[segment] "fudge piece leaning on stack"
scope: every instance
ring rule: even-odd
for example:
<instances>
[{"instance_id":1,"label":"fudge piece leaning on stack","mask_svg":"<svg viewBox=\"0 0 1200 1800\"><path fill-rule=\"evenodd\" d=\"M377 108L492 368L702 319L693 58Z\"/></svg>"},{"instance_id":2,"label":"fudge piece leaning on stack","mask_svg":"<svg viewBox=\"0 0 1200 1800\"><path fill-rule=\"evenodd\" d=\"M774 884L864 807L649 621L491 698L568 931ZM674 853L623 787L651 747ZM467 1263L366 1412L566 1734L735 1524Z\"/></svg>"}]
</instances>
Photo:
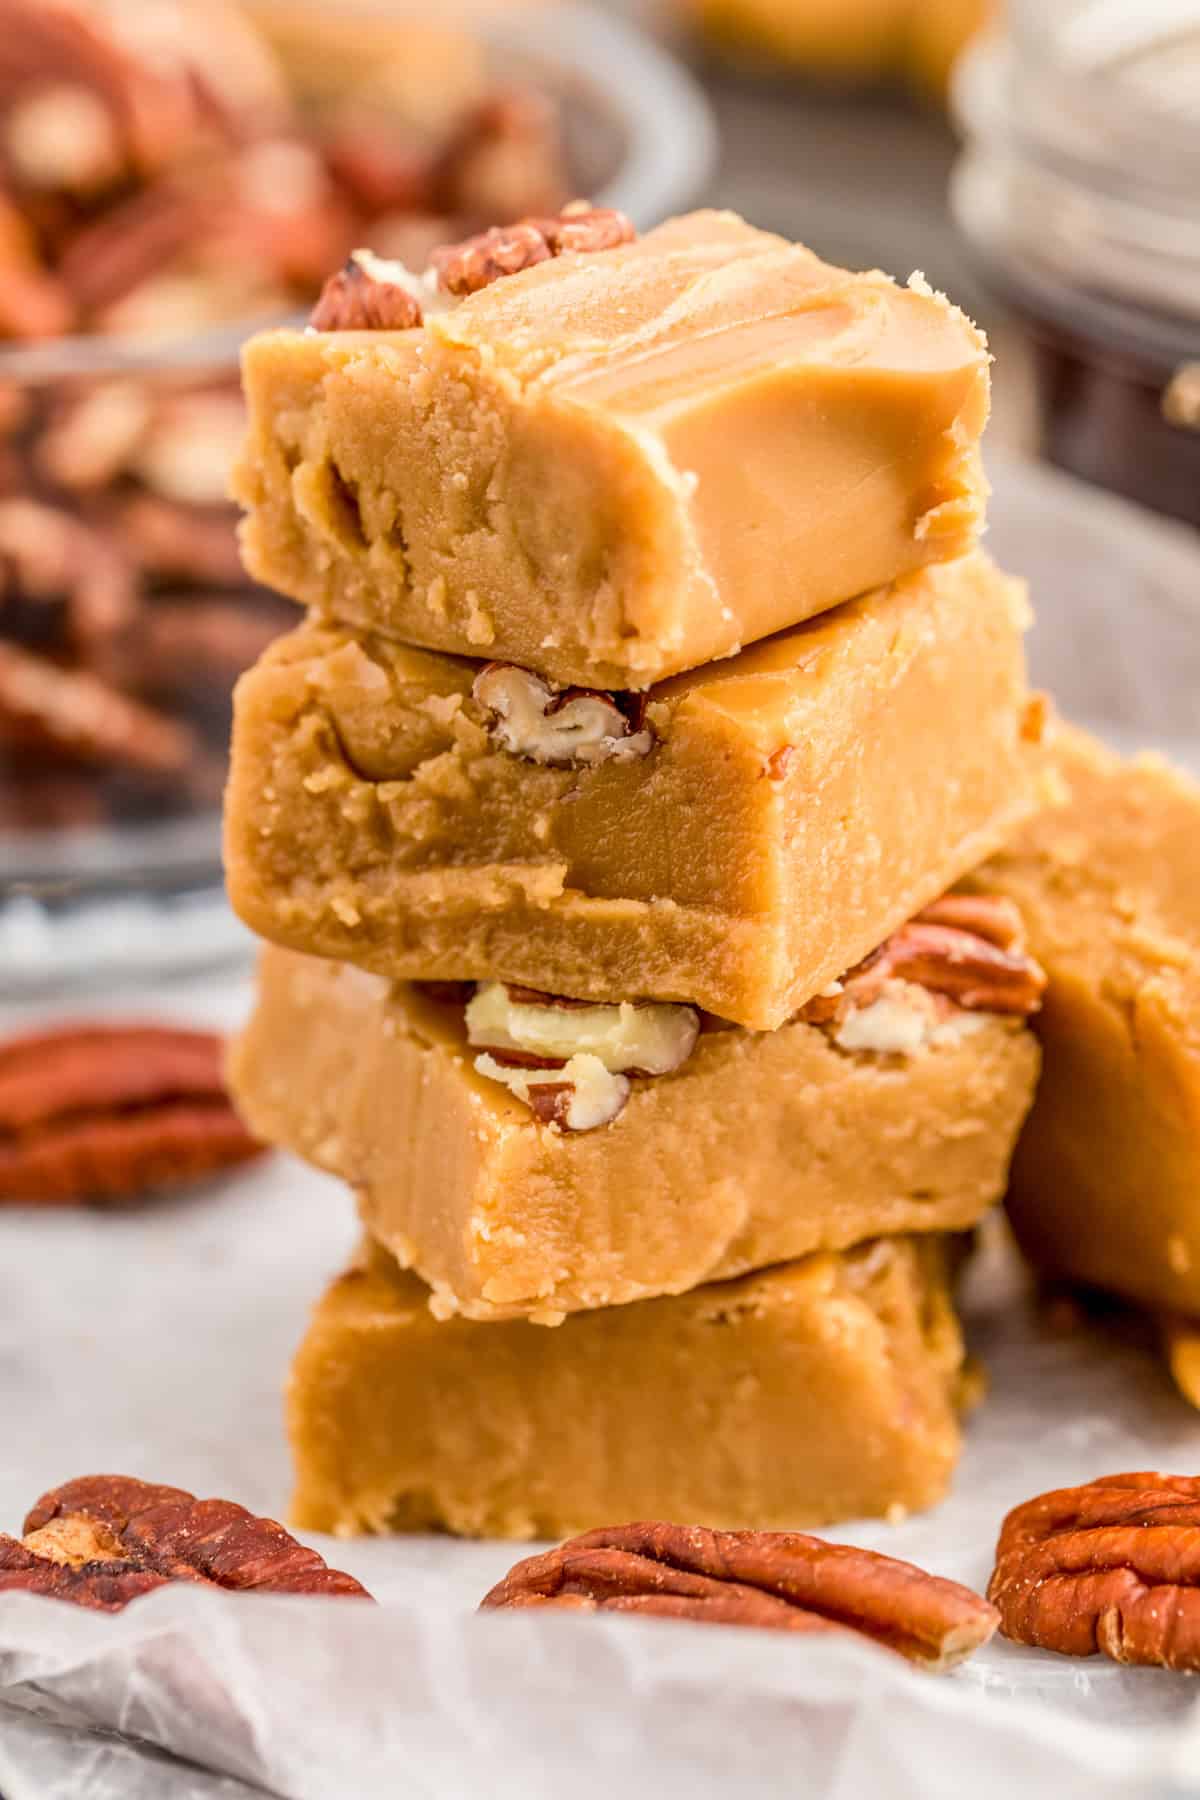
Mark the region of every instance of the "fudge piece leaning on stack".
<instances>
[{"instance_id":1,"label":"fudge piece leaning on stack","mask_svg":"<svg viewBox=\"0 0 1200 1800\"><path fill-rule=\"evenodd\" d=\"M848 273L728 215L695 214L636 239L621 217L579 207L440 251L423 277L361 252L329 283L309 331L262 335L244 358L252 429L238 477L248 566L310 611L240 684L227 812L227 868L234 905L267 940L257 1011L232 1056L232 1084L254 1129L349 1183L369 1234L363 1258L323 1299L293 1370L290 1405L301 1523L342 1532L441 1526L464 1532L554 1536L618 1517L672 1515L738 1528L799 1525L932 1504L958 1456L963 1351L950 1294L959 1240L999 1196L1039 1063L1028 1021L1043 985L1010 900L947 892L1008 840L1042 800L1041 708L1024 683L1025 596L975 546L986 497L977 448L989 401L986 345L963 315L923 285Z\"/></svg>"},{"instance_id":2,"label":"fudge piece leaning on stack","mask_svg":"<svg viewBox=\"0 0 1200 1800\"><path fill-rule=\"evenodd\" d=\"M1008 1205L1017 1238L1035 1268L1056 1280L1102 1289L1147 1309L1160 1320L1173 1373L1185 1396L1200 1407L1200 854L1200 785L1153 753L1125 761L1078 729L1063 727L1053 755L1069 801L1032 821L972 879L1020 906L1049 982L1038 1026L1046 1067L1016 1154Z\"/></svg>"}]
</instances>

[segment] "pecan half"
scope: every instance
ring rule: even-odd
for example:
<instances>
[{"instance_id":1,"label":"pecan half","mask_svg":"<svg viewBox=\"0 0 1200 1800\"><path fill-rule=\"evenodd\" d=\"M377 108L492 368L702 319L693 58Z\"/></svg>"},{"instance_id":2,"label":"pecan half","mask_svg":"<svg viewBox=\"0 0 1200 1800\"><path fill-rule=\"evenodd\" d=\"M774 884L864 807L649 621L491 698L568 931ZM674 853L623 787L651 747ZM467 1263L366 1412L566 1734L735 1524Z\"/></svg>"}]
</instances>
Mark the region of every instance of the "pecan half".
<instances>
[{"instance_id":1,"label":"pecan half","mask_svg":"<svg viewBox=\"0 0 1200 1800\"><path fill-rule=\"evenodd\" d=\"M955 1665L990 1639L999 1618L994 1607L969 1589L893 1558L795 1532L718 1531L702 1527L645 1522L589 1531L551 1551L520 1561L482 1601L482 1608L545 1606L593 1611L604 1610L804 1632L840 1630L859 1634L936 1672Z\"/></svg>"},{"instance_id":2,"label":"pecan half","mask_svg":"<svg viewBox=\"0 0 1200 1800\"><path fill-rule=\"evenodd\" d=\"M496 280L567 252L596 253L616 248L635 239L635 230L625 215L612 209L595 209L582 201L573 201L554 217L521 219L511 226L495 227L459 243L440 246L432 252L431 262L442 290L459 297L478 292Z\"/></svg>"},{"instance_id":3,"label":"pecan half","mask_svg":"<svg viewBox=\"0 0 1200 1800\"><path fill-rule=\"evenodd\" d=\"M1021 950L1024 946L1024 924L1016 904L1008 898L990 895L974 895L951 893L941 897L916 915L916 922L950 927L971 933L1005 950Z\"/></svg>"},{"instance_id":4,"label":"pecan half","mask_svg":"<svg viewBox=\"0 0 1200 1800\"><path fill-rule=\"evenodd\" d=\"M1003 1523L988 1593L999 1610L1001 1633L1014 1641L1070 1655L1103 1654L1117 1662L1200 1672L1200 1478L1139 1472L1104 1476L1086 1484L1037 1496L1011 1511Z\"/></svg>"},{"instance_id":5,"label":"pecan half","mask_svg":"<svg viewBox=\"0 0 1200 1800\"><path fill-rule=\"evenodd\" d=\"M500 748L533 762L554 766L593 766L609 760L629 760L649 754L656 739L652 728L644 723L644 700L638 695L621 695L579 687L557 690L535 673L513 664L492 661L475 677L471 695L489 716L489 733Z\"/></svg>"},{"instance_id":6,"label":"pecan half","mask_svg":"<svg viewBox=\"0 0 1200 1800\"><path fill-rule=\"evenodd\" d=\"M327 280L309 318L309 324L318 331L369 330L402 330L421 326L424 315L417 282L400 262L387 261L362 248L353 252L343 267Z\"/></svg>"},{"instance_id":7,"label":"pecan half","mask_svg":"<svg viewBox=\"0 0 1200 1800\"><path fill-rule=\"evenodd\" d=\"M891 979L911 982L946 997L960 1008L1027 1016L1039 1008L1047 979L1036 961L1018 948L1008 948L996 939L956 924L931 922L928 912L898 929L873 955L843 979L848 1003L859 1008L872 1003ZM1002 912L989 913L984 920L986 930L1003 934L1009 928ZM950 903L945 901L936 904L943 909ZM983 916L975 912L976 926ZM978 908L978 901L966 903Z\"/></svg>"},{"instance_id":8,"label":"pecan half","mask_svg":"<svg viewBox=\"0 0 1200 1800\"><path fill-rule=\"evenodd\" d=\"M185 776L200 760L199 750L190 728L130 699L84 670L67 670L15 646L0 641L0 746L51 751L85 762L128 769L159 778Z\"/></svg>"},{"instance_id":9,"label":"pecan half","mask_svg":"<svg viewBox=\"0 0 1200 1800\"><path fill-rule=\"evenodd\" d=\"M65 1600L94 1610L117 1611L145 1592L182 1580L232 1590L371 1598L349 1574L330 1569L318 1553L302 1545L273 1519L255 1516L237 1503L216 1499L199 1500L185 1490L124 1476L92 1475L68 1482L44 1494L26 1516L21 1540L0 1533L0 1592L24 1591Z\"/></svg>"},{"instance_id":10,"label":"pecan half","mask_svg":"<svg viewBox=\"0 0 1200 1800\"><path fill-rule=\"evenodd\" d=\"M199 1181L263 1152L235 1114L222 1082L222 1039L212 1034L176 1027L139 1024L74 1022L40 1033L21 1035L0 1043L0 1199L45 1205L129 1202L155 1191Z\"/></svg>"}]
</instances>

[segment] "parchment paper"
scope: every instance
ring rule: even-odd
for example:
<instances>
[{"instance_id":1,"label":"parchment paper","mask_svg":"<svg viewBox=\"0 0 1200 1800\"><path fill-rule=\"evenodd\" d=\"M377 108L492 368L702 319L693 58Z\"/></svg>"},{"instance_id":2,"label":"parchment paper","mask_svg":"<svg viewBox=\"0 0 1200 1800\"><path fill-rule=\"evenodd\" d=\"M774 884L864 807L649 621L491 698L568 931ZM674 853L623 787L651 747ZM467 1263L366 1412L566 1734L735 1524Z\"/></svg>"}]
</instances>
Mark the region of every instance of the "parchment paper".
<instances>
[{"instance_id":1,"label":"parchment paper","mask_svg":"<svg viewBox=\"0 0 1200 1800\"><path fill-rule=\"evenodd\" d=\"M478 1600L520 1549L425 1538L318 1545L379 1597L379 1608L165 1589L112 1618L21 1595L0 1600L0 1792L6 1800L206 1800L264 1789L305 1800L415 1796L779 1795L937 1800L952 1796L1110 1800L1200 1791L1200 1724L1189 1679L992 1646L954 1676L936 1682L869 1648L625 1620L471 1616ZM278 1396L309 1308L358 1236L350 1198L335 1185L280 1156L214 1189L132 1214L0 1212L0 1527L14 1528L40 1491L77 1473L113 1469L229 1497L273 1515L286 1511L289 1477ZM1055 1335L1032 1309L1015 1264L995 1245L970 1277L966 1308L970 1343L991 1370L991 1394L973 1418L955 1492L936 1513L895 1526L862 1523L829 1534L891 1552L982 1587L1002 1513L1032 1492L1118 1468L1200 1469L1200 1418L1176 1396L1152 1348L1121 1322ZM1010 468L998 484L996 550L1035 575L1041 615L1034 658L1072 709L1124 741L1152 734L1194 755L1200 685L1199 556L1185 535L1129 523L1122 509ZM233 1024L249 1002L248 976L87 998L87 1007ZM190 1758L190 1768L84 1727L119 1733Z\"/></svg>"}]
</instances>

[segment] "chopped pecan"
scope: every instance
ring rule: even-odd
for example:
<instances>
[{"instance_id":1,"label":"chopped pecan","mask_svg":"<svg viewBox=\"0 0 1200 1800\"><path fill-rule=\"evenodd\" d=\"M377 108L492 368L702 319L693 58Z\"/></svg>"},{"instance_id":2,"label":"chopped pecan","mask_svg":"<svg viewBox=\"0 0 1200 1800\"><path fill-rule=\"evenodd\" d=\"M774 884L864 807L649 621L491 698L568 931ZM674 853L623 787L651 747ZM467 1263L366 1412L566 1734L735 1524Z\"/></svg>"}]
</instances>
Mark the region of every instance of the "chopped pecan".
<instances>
[{"instance_id":1,"label":"chopped pecan","mask_svg":"<svg viewBox=\"0 0 1200 1800\"><path fill-rule=\"evenodd\" d=\"M117 1611L143 1593L182 1580L231 1590L371 1598L353 1576L329 1568L320 1554L302 1545L275 1520L256 1516L232 1501L200 1500L185 1490L124 1476L92 1475L68 1482L44 1494L26 1516L21 1540L0 1533L0 1592L24 1591L65 1600L94 1610Z\"/></svg>"},{"instance_id":2,"label":"chopped pecan","mask_svg":"<svg viewBox=\"0 0 1200 1800\"><path fill-rule=\"evenodd\" d=\"M805 1632L846 1631L859 1634L930 1669L941 1671L966 1658L990 1638L999 1620L995 1608L971 1590L896 1559L794 1532L721 1531L660 1522L592 1530L546 1553L523 1560L483 1599L482 1608L543 1606L614 1611Z\"/></svg>"},{"instance_id":3,"label":"chopped pecan","mask_svg":"<svg viewBox=\"0 0 1200 1800\"><path fill-rule=\"evenodd\" d=\"M184 725L130 699L85 670L67 670L15 646L0 641L0 746L50 751L82 762L134 770L156 778L185 777L202 760L193 733Z\"/></svg>"},{"instance_id":4,"label":"chopped pecan","mask_svg":"<svg viewBox=\"0 0 1200 1800\"><path fill-rule=\"evenodd\" d=\"M552 212L562 201L562 156L557 109L544 95L531 91L503 91L489 95L466 111L443 144L430 172L431 210L471 219L507 221L524 215Z\"/></svg>"},{"instance_id":5,"label":"chopped pecan","mask_svg":"<svg viewBox=\"0 0 1200 1800\"><path fill-rule=\"evenodd\" d=\"M625 1074L608 1070L598 1056L580 1052L566 1059L503 1049L483 1052L473 1061L476 1072L505 1086L530 1109L539 1122L577 1133L610 1124L623 1110L630 1095L630 1081Z\"/></svg>"},{"instance_id":6,"label":"chopped pecan","mask_svg":"<svg viewBox=\"0 0 1200 1800\"><path fill-rule=\"evenodd\" d=\"M68 332L75 322L75 309L68 291L57 278L41 267L30 232L17 208L4 194L0 192L0 336L29 340L51 338Z\"/></svg>"},{"instance_id":7,"label":"chopped pecan","mask_svg":"<svg viewBox=\"0 0 1200 1800\"><path fill-rule=\"evenodd\" d=\"M211 585L234 589L245 586L246 577L238 553L234 515L230 506L185 507L150 493L138 492L120 496L105 512L112 534L121 548L145 575L157 578L179 578L204 586Z\"/></svg>"},{"instance_id":8,"label":"chopped pecan","mask_svg":"<svg viewBox=\"0 0 1200 1800\"><path fill-rule=\"evenodd\" d=\"M475 677L471 695L489 715L489 733L503 750L541 764L592 766L610 760L628 760L649 754L656 739L652 728L644 723L644 700L638 695L625 696L581 687L557 690L535 673L513 664L492 661Z\"/></svg>"},{"instance_id":9,"label":"chopped pecan","mask_svg":"<svg viewBox=\"0 0 1200 1800\"><path fill-rule=\"evenodd\" d=\"M227 501L229 471L245 434L245 415L242 400L234 388L194 388L156 401L147 430L130 458L130 471L150 492L177 506L214 508Z\"/></svg>"},{"instance_id":10,"label":"chopped pecan","mask_svg":"<svg viewBox=\"0 0 1200 1800\"><path fill-rule=\"evenodd\" d=\"M614 210L591 208L586 202L576 201L563 208L556 217L522 219L509 226L496 227L456 244L438 246L430 259L443 291L461 297L481 290L496 280L567 252L601 252L632 241L637 233L625 215Z\"/></svg>"},{"instance_id":11,"label":"chopped pecan","mask_svg":"<svg viewBox=\"0 0 1200 1800\"><path fill-rule=\"evenodd\" d=\"M99 489L125 474L154 417L152 397L148 385L129 378L99 384L69 395L51 407L46 426L34 447L33 460L39 474L50 483L75 493Z\"/></svg>"},{"instance_id":12,"label":"chopped pecan","mask_svg":"<svg viewBox=\"0 0 1200 1800\"><path fill-rule=\"evenodd\" d=\"M988 1594L999 1609L1001 1632L1011 1640L1068 1655L1103 1654L1117 1662L1200 1672L1200 1478L1137 1472L1103 1476L1081 1486L1053 1491L1031 1499L1008 1513L1001 1530Z\"/></svg>"},{"instance_id":13,"label":"chopped pecan","mask_svg":"<svg viewBox=\"0 0 1200 1800\"><path fill-rule=\"evenodd\" d=\"M107 536L57 508L19 497L0 502L0 582L13 588L24 601L60 602L65 616L65 636L73 649L90 663L102 667L132 626L138 614L138 593L130 563Z\"/></svg>"},{"instance_id":14,"label":"chopped pecan","mask_svg":"<svg viewBox=\"0 0 1200 1800\"><path fill-rule=\"evenodd\" d=\"M363 248L353 252L341 270L327 280L309 318L310 326L319 331L368 330L403 330L421 326L424 314L418 283L401 263L388 261Z\"/></svg>"},{"instance_id":15,"label":"chopped pecan","mask_svg":"<svg viewBox=\"0 0 1200 1800\"><path fill-rule=\"evenodd\" d=\"M89 88L69 82L56 82L37 90L13 104L5 121L4 146L11 169L18 183L34 188L64 191L84 199L117 182L126 156L117 121L109 107Z\"/></svg>"},{"instance_id":16,"label":"chopped pecan","mask_svg":"<svg viewBox=\"0 0 1200 1800\"><path fill-rule=\"evenodd\" d=\"M497 982L480 982L465 1011L470 1045L493 1052L524 1053L566 1061L579 1053L597 1056L610 1072L647 1076L664 1075L675 1071L690 1057L700 1031L697 1009L685 1004L649 1001L613 1003L567 1001Z\"/></svg>"},{"instance_id":17,"label":"chopped pecan","mask_svg":"<svg viewBox=\"0 0 1200 1800\"><path fill-rule=\"evenodd\" d=\"M146 694L184 698L200 682L225 690L243 670L253 664L282 629L280 619L224 594L191 593L181 599L158 599L146 609L126 664L130 682Z\"/></svg>"},{"instance_id":18,"label":"chopped pecan","mask_svg":"<svg viewBox=\"0 0 1200 1800\"><path fill-rule=\"evenodd\" d=\"M369 117L365 119L356 116L337 120L323 147L325 162L337 183L363 212L377 217L391 213L428 214L438 209L434 195L435 159L430 147L393 130L383 129L379 120Z\"/></svg>"},{"instance_id":19,"label":"chopped pecan","mask_svg":"<svg viewBox=\"0 0 1200 1800\"><path fill-rule=\"evenodd\" d=\"M916 919L898 929L873 955L846 976L843 983L848 1004L861 1009L876 1000L890 980L908 981L945 997L961 1008L1027 1016L1039 1008L1047 980L1035 960L1017 948L1007 948L974 930ZM1003 930L1003 920L992 915L988 929Z\"/></svg>"},{"instance_id":20,"label":"chopped pecan","mask_svg":"<svg viewBox=\"0 0 1200 1800\"><path fill-rule=\"evenodd\" d=\"M226 1095L221 1072L222 1044L218 1036L179 1027L78 1022L0 1042L0 1198L44 1205L129 1202L151 1191L196 1182L260 1154L262 1148L243 1127Z\"/></svg>"},{"instance_id":21,"label":"chopped pecan","mask_svg":"<svg viewBox=\"0 0 1200 1800\"><path fill-rule=\"evenodd\" d=\"M81 229L66 246L57 273L78 307L85 312L98 312L113 306L161 271L209 230L220 213L221 197L166 176L154 186L138 192Z\"/></svg>"}]
</instances>

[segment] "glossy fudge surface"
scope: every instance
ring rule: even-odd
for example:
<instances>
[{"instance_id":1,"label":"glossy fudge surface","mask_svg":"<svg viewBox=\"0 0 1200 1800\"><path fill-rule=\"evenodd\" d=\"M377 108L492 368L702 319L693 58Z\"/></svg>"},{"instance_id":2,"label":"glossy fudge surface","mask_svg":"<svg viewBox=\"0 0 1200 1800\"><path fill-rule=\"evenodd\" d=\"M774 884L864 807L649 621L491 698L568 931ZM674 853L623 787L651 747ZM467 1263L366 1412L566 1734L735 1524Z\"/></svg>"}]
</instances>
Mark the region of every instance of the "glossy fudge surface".
<instances>
[{"instance_id":1,"label":"glossy fudge surface","mask_svg":"<svg viewBox=\"0 0 1200 1800\"><path fill-rule=\"evenodd\" d=\"M1035 1103L1016 1153L1009 1207L1022 1246L1037 1265L1057 1275L1105 1288L1161 1309L1200 1314L1200 786L1155 756L1124 761L1080 731L1061 731L1055 761L1072 795L1067 805L1037 818L979 872L980 887L1012 897L1022 909L1032 948L1050 981L1035 1027L1043 1043L1044 1065Z\"/></svg>"},{"instance_id":2,"label":"glossy fudge surface","mask_svg":"<svg viewBox=\"0 0 1200 1800\"><path fill-rule=\"evenodd\" d=\"M645 996L692 1001L751 1028L772 1029L999 846L1038 803L1042 754L1024 680L1024 590L978 555L914 575L720 663L665 683L649 696L649 753L585 766L545 766L503 747L472 689L481 665L397 646L384 638L310 625L279 641L239 684L226 821L226 867L231 901L260 936L398 978L497 978L602 1001Z\"/></svg>"},{"instance_id":3,"label":"glossy fudge surface","mask_svg":"<svg viewBox=\"0 0 1200 1800\"><path fill-rule=\"evenodd\" d=\"M525 1102L476 1069L461 1002L276 949L264 957L257 1010L233 1052L230 1075L240 1107L256 1132L351 1183L370 1233L423 1278L436 1313L486 1319L526 1316L552 1324L566 1313L669 1293L821 1249L840 1249L874 1235L967 1229L1002 1195L1015 1136L1030 1102L1037 1068L1036 1042L1021 1020L951 1009L950 1020L909 1054L843 1050L831 1032L797 1021L769 1034L704 1029L686 1061L672 1073L635 1080L623 1112L597 1129L570 1132L539 1122Z\"/></svg>"},{"instance_id":4,"label":"glossy fudge surface","mask_svg":"<svg viewBox=\"0 0 1200 1800\"><path fill-rule=\"evenodd\" d=\"M673 220L619 250L562 256L500 280L409 332L270 332L252 340L243 359L251 431L234 483L248 514L242 542L248 569L263 582L330 615L430 648L517 661L567 683L637 689L735 650L910 570L964 553L974 542L987 495L977 451L988 408L988 356L983 338L960 312L921 284L901 288L880 273L850 274L729 214L704 212Z\"/></svg>"},{"instance_id":5,"label":"glossy fudge surface","mask_svg":"<svg viewBox=\"0 0 1200 1800\"><path fill-rule=\"evenodd\" d=\"M891 1239L841 1255L821 1255L678 1296L581 1314L553 1333L525 1323L436 1322L417 1278L401 1273L377 1249L333 1284L319 1304L292 1369L287 1410L297 1478L292 1516L298 1527L344 1534L442 1528L467 1536L556 1537L608 1522L640 1518L699 1520L718 1527L786 1528L925 1507L942 1497L956 1462L962 1349L938 1240Z\"/></svg>"}]
</instances>

